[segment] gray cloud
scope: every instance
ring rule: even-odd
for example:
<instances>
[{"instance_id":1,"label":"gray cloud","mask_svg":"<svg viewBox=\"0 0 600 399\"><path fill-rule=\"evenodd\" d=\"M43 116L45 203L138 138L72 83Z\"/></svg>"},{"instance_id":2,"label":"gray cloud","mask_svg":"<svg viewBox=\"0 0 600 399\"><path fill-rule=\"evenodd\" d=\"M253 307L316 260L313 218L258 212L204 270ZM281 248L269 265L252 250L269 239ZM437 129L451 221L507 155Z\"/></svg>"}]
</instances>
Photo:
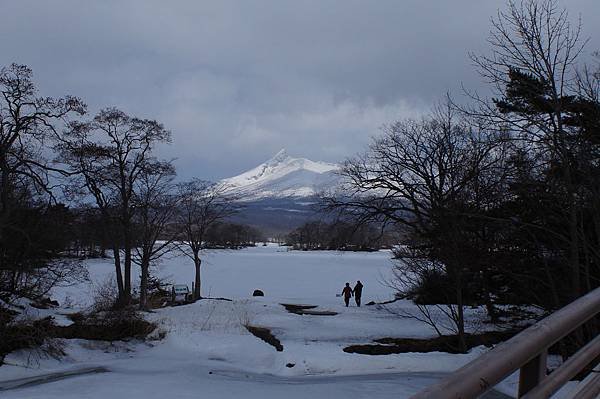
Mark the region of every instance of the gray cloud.
<instances>
[{"instance_id":1,"label":"gray cloud","mask_svg":"<svg viewBox=\"0 0 600 399\"><path fill-rule=\"evenodd\" d=\"M484 52L490 17L505 4L503 0L403 1L241 1L70 1L0 0L0 66L15 62L30 64L43 94L76 94L86 99L92 111L113 104L134 115L158 119L174 132L174 145L160 150L164 157L176 157L181 177L219 178L236 174L257 164L285 146L290 154L319 160L336 161L361 150L382 124L407 116L419 115L447 91L458 91L461 83L474 88L483 87L467 56L469 51ZM593 37L588 50L597 49L600 29L592 18L600 13L598 0L565 0L574 19L582 13L586 35Z\"/></svg>"}]
</instances>

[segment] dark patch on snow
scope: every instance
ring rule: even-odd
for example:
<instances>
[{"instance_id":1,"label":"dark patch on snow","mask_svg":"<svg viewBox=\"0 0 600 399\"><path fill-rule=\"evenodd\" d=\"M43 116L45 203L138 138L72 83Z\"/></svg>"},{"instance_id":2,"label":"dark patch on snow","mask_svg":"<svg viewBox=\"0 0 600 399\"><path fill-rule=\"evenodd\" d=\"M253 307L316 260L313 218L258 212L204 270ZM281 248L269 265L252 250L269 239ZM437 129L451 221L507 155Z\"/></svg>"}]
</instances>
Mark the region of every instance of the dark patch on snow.
<instances>
[{"instance_id":1,"label":"dark patch on snow","mask_svg":"<svg viewBox=\"0 0 600 399\"><path fill-rule=\"evenodd\" d=\"M391 300L380 302L371 301L366 304L366 306L381 305L385 305L393 303L401 300L406 299L406 296L399 296Z\"/></svg>"},{"instance_id":2,"label":"dark patch on snow","mask_svg":"<svg viewBox=\"0 0 600 399\"><path fill-rule=\"evenodd\" d=\"M38 309L47 309L59 307L59 303L55 300L51 300L50 298L43 298L38 301L31 302L31 306Z\"/></svg>"},{"instance_id":3,"label":"dark patch on snow","mask_svg":"<svg viewBox=\"0 0 600 399\"><path fill-rule=\"evenodd\" d=\"M233 300L229 298L219 297L202 297L201 299L217 300L224 301L232 302Z\"/></svg>"},{"instance_id":4,"label":"dark patch on snow","mask_svg":"<svg viewBox=\"0 0 600 399\"><path fill-rule=\"evenodd\" d=\"M354 345L345 347L343 351L347 353L354 353L370 355L383 355L414 352L421 353L436 352L461 353L458 349L458 337L455 335L444 336L426 339L408 338L381 338L373 341L377 344ZM465 338L467 349L482 345L490 347L506 340L518 333L518 331L493 331L476 334L467 334Z\"/></svg>"},{"instance_id":5,"label":"dark patch on snow","mask_svg":"<svg viewBox=\"0 0 600 399\"><path fill-rule=\"evenodd\" d=\"M265 342L276 348L277 351L283 351L283 346L279 340L274 336L268 328L249 325L245 325L246 329L255 336L259 338Z\"/></svg>"},{"instance_id":6,"label":"dark patch on snow","mask_svg":"<svg viewBox=\"0 0 600 399\"><path fill-rule=\"evenodd\" d=\"M317 305L309 305L295 304L291 304L281 303L282 307L283 305L286 310L293 312L297 310L302 310L313 309L317 308Z\"/></svg>"},{"instance_id":7,"label":"dark patch on snow","mask_svg":"<svg viewBox=\"0 0 600 399\"><path fill-rule=\"evenodd\" d=\"M308 305L286 304L280 304L289 312L294 314L303 315L331 316L334 316L338 314L337 312L329 311L323 311L313 310L318 307L315 305Z\"/></svg>"}]
</instances>

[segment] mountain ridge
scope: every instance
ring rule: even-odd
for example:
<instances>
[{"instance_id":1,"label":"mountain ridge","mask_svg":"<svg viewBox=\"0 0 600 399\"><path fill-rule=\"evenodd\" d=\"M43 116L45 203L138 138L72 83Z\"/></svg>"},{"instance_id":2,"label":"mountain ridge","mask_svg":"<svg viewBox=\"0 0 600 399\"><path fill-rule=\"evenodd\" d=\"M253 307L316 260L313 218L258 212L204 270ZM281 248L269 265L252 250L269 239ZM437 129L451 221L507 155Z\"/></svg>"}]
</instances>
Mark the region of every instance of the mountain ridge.
<instances>
[{"instance_id":1,"label":"mountain ridge","mask_svg":"<svg viewBox=\"0 0 600 399\"><path fill-rule=\"evenodd\" d=\"M227 193L237 196L243 201L252 201L270 198L303 198L312 197L325 189L329 189L339 183L341 179L337 172L340 168L339 164L313 161L306 158L294 158L288 155L285 149L282 149L270 159L254 168L235 176L221 180L221 183L227 186Z\"/></svg>"}]
</instances>

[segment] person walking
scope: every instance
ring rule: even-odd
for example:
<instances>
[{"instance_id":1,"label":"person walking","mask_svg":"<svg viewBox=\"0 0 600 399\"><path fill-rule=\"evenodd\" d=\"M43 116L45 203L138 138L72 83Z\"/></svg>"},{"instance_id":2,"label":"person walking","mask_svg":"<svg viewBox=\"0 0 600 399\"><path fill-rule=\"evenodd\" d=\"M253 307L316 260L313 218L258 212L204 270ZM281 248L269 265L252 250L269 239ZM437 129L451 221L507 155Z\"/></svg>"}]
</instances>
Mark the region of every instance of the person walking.
<instances>
[{"instance_id":1,"label":"person walking","mask_svg":"<svg viewBox=\"0 0 600 399\"><path fill-rule=\"evenodd\" d=\"M353 290L355 301L358 307L362 306L361 305L361 300L363 285L360 281L361 280L358 280Z\"/></svg>"},{"instance_id":2,"label":"person walking","mask_svg":"<svg viewBox=\"0 0 600 399\"><path fill-rule=\"evenodd\" d=\"M345 304L348 308L350 299L353 294L352 288L351 288L349 283L346 283L345 287L343 288L342 295L344 298Z\"/></svg>"}]
</instances>

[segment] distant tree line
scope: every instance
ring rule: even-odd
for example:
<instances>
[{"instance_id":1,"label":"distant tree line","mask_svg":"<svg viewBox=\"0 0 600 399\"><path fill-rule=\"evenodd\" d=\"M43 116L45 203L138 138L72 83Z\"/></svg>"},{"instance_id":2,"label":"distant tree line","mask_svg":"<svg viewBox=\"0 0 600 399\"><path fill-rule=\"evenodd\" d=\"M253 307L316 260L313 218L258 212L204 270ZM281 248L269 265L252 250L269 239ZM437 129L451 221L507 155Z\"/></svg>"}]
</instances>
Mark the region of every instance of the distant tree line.
<instances>
[{"instance_id":1,"label":"distant tree line","mask_svg":"<svg viewBox=\"0 0 600 399\"><path fill-rule=\"evenodd\" d=\"M374 251L385 247L389 248L395 243L396 237L376 226L371 224L357 224L346 221L336 221L332 222L316 221L310 221L297 228L288 234L285 238L286 245L298 250L337 250L360 251Z\"/></svg>"},{"instance_id":2,"label":"distant tree line","mask_svg":"<svg viewBox=\"0 0 600 399\"><path fill-rule=\"evenodd\" d=\"M248 225L228 222L217 222L208 230L205 244L207 248L217 249L222 248L235 249L245 247L254 246L259 243L263 243L267 241L266 237L261 231L254 227Z\"/></svg>"},{"instance_id":3,"label":"distant tree line","mask_svg":"<svg viewBox=\"0 0 600 399\"><path fill-rule=\"evenodd\" d=\"M346 161L341 171L347 182L342 191L326 199L331 209L365 222L391 222L406 232L406 240L394 251L398 260L393 283L401 295L410 297L421 306L421 319L443 333L428 304L437 304L453 323L448 327L458 333L460 350L465 350L465 305L485 305L491 320L496 322L501 315L500 304L534 304L550 312L563 306L600 285L600 56L587 65L580 60L586 41L580 38L580 26L570 24L567 13L552 0L526 0L520 3L509 2L507 11L499 13L492 26L489 55L471 57L494 94L490 99L468 91L469 106L462 106L450 98L423 119L399 121L385 127L382 136L375 138L364 154ZM572 339L578 344L598 333L597 319L578 331Z\"/></svg>"}]
</instances>

